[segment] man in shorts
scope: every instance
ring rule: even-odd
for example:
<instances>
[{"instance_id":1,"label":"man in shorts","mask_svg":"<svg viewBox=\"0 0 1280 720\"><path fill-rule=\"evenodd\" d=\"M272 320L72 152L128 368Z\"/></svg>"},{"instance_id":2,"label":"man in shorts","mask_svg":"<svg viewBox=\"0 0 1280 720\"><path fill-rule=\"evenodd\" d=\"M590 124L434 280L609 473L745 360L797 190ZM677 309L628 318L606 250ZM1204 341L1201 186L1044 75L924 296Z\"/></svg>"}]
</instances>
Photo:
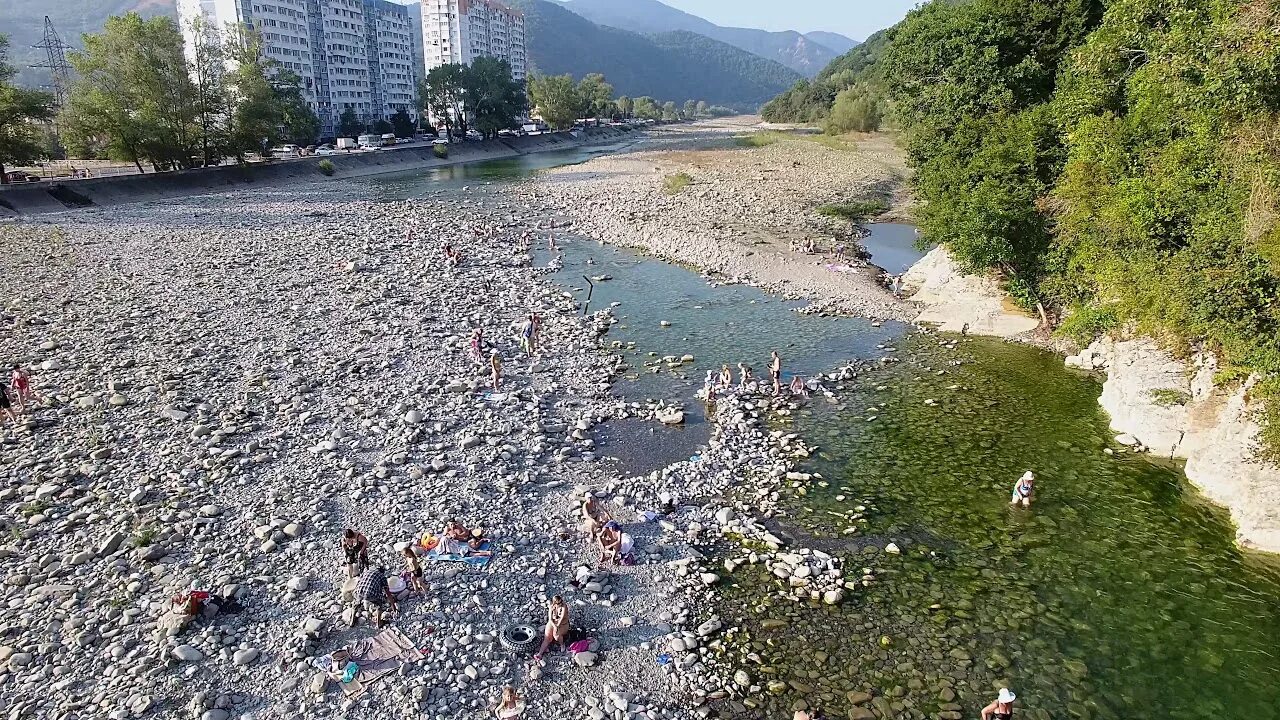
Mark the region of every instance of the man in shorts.
<instances>
[{"instance_id":1,"label":"man in shorts","mask_svg":"<svg viewBox=\"0 0 1280 720\"><path fill-rule=\"evenodd\" d=\"M354 597L357 604L357 614L361 608L367 612L375 626L381 628L384 624L383 607L389 605L391 612L397 611L396 601L387 584L385 567L374 567L366 570L359 578L354 593Z\"/></svg>"}]
</instances>

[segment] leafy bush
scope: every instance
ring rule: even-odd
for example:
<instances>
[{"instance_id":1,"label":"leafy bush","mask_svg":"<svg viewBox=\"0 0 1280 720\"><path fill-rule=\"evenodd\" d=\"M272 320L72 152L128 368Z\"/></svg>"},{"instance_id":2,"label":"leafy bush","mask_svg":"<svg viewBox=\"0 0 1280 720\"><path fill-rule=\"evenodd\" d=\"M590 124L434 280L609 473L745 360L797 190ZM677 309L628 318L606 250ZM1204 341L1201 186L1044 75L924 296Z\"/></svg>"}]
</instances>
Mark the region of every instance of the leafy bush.
<instances>
[{"instance_id":1,"label":"leafy bush","mask_svg":"<svg viewBox=\"0 0 1280 720\"><path fill-rule=\"evenodd\" d=\"M448 145L435 145L433 148L433 153L435 157L442 159L447 158L449 154Z\"/></svg>"},{"instance_id":2,"label":"leafy bush","mask_svg":"<svg viewBox=\"0 0 1280 720\"><path fill-rule=\"evenodd\" d=\"M328 159L322 159L317 166L321 173L327 176L331 176L335 174L335 168L332 162Z\"/></svg>"},{"instance_id":3,"label":"leafy bush","mask_svg":"<svg viewBox=\"0 0 1280 720\"><path fill-rule=\"evenodd\" d=\"M880 129L883 113L879 100L863 88L854 87L839 92L824 127L825 132L831 136L850 132L873 132Z\"/></svg>"},{"instance_id":4,"label":"leafy bush","mask_svg":"<svg viewBox=\"0 0 1280 720\"><path fill-rule=\"evenodd\" d=\"M857 201L847 203L823 205L817 208L817 212L825 216L854 223L862 222L871 217L879 215L888 211L889 207L885 201L877 199Z\"/></svg>"},{"instance_id":5,"label":"leafy bush","mask_svg":"<svg viewBox=\"0 0 1280 720\"><path fill-rule=\"evenodd\" d=\"M1118 326L1119 322L1114 309L1110 307L1099 307L1092 305L1081 305L1072 309L1065 317L1056 330L1057 334L1067 338L1082 346L1087 345L1097 338Z\"/></svg>"},{"instance_id":6,"label":"leafy bush","mask_svg":"<svg viewBox=\"0 0 1280 720\"><path fill-rule=\"evenodd\" d=\"M768 146L778 142L778 136L774 133L764 132L760 132L751 135L735 137L735 143L740 146L745 147L752 147L756 148Z\"/></svg>"},{"instance_id":7,"label":"leafy bush","mask_svg":"<svg viewBox=\"0 0 1280 720\"><path fill-rule=\"evenodd\" d=\"M664 187L666 192L671 195L679 194L692 180L692 177L686 173L682 172L673 175L669 175L664 178Z\"/></svg>"}]
</instances>

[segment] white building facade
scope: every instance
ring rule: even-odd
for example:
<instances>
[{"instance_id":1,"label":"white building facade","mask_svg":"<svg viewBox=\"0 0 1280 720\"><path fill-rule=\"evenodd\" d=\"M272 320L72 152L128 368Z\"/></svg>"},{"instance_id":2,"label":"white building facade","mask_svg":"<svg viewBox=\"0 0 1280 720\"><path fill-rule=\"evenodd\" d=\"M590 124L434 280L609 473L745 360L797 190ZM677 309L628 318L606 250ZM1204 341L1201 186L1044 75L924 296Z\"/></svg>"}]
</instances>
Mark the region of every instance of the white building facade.
<instances>
[{"instance_id":1,"label":"white building facade","mask_svg":"<svg viewBox=\"0 0 1280 720\"><path fill-rule=\"evenodd\" d=\"M511 65L513 78L519 81L525 80L527 69L525 22L523 13L493 0L422 0L422 34L425 71L447 64L470 64L475 57L490 56L506 61Z\"/></svg>"},{"instance_id":2,"label":"white building facade","mask_svg":"<svg viewBox=\"0 0 1280 720\"><path fill-rule=\"evenodd\" d=\"M252 27L262 36L262 55L301 77L304 96L321 121L321 137L334 137L343 112L350 109L362 123L369 124L389 118L401 109L414 113L414 34L418 31L405 6L383 0L178 0L179 17L189 51L194 42L192 21L199 16L206 28L225 29L229 24Z\"/></svg>"}]
</instances>

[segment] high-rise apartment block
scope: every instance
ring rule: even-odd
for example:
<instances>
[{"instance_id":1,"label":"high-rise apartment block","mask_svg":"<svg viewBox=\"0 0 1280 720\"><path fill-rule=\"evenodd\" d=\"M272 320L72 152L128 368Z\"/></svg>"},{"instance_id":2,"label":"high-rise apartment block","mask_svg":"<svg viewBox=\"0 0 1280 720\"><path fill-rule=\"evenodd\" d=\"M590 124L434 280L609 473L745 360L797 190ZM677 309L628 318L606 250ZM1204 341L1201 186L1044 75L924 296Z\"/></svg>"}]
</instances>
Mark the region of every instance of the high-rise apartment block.
<instances>
[{"instance_id":1,"label":"high-rise apartment block","mask_svg":"<svg viewBox=\"0 0 1280 720\"><path fill-rule=\"evenodd\" d=\"M524 81L526 75L527 65L525 34L525 22L523 13L493 0L421 0L423 50L426 71L445 64L469 64L476 57L489 56L504 60L511 64L513 79Z\"/></svg>"},{"instance_id":2,"label":"high-rise apartment block","mask_svg":"<svg viewBox=\"0 0 1280 720\"><path fill-rule=\"evenodd\" d=\"M262 55L301 77L304 95L321 120L321 135L333 137L342 113L350 108L363 123L387 119L401 110L414 114L414 36L419 32L406 6L384 0L178 0L179 17L189 48L194 45L192 22L199 17L206 28L224 29L228 24L252 27L262 37Z\"/></svg>"}]
</instances>

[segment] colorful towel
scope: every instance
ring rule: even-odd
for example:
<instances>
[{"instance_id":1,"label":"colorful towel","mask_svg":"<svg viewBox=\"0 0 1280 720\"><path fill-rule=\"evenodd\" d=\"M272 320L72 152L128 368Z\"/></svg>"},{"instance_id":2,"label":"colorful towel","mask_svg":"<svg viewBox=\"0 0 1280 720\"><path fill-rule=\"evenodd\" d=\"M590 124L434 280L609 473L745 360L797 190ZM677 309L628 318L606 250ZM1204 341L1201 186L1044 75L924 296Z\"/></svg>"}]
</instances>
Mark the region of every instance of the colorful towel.
<instances>
[{"instance_id":1,"label":"colorful towel","mask_svg":"<svg viewBox=\"0 0 1280 720\"><path fill-rule=\"evenodd\" d=\"M395 628L388 628L377 635L357 642L349 648L349 661L359 668L351 682L341 682L342 691L347 698L355 700L367 692L372 684L381 678L399 669L403 663L421 660L424 656L400 630Z\"/></svg>"},{"instance_id":2,"label":"colorful towel","mask_svg":"<svg viewBox=\"0 0 1280 720\"><path fill-rule=\"evenodd\" d=\"M441 552L441 546L437 547L427 551L425 555L426 559L437 562L461 562L473 567L482 568L488 565L493 559L493 554L482 555ZM476 550L482 552L492 552L492 541L485 540Z\"/></svg>"}]
</instances>

